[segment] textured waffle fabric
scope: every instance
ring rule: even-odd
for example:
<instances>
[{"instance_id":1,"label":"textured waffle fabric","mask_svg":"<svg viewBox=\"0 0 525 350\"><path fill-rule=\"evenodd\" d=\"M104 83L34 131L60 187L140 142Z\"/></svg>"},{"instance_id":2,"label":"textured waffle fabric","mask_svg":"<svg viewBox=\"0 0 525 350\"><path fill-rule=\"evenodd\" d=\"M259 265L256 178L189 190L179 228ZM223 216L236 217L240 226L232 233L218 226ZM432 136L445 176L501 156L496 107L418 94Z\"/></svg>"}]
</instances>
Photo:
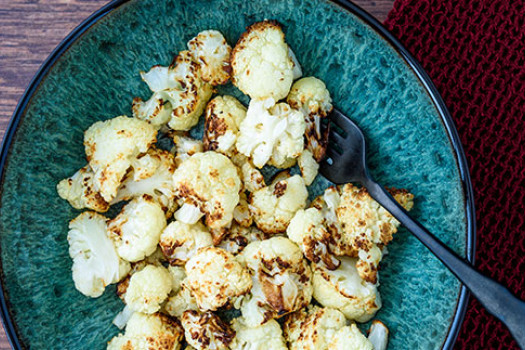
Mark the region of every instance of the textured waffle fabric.
<instances>
[{"instance_id":1,"label":"textured waffle fabric","mask_svg":"<svg viewBox=\"0 0 525 350\"><path fill-rule=\"evenodd\" d=\"M474 190L478 231L476 250L476 264L481 271L506 285L519 297L525 300L525 105L525 0L397 0L385 23L387 27L423 65L437 87L454 119L468 159ZM455 349L519 349L504 325L487 313L476 300L471 300Z\"/></svg>"}]
</instances>

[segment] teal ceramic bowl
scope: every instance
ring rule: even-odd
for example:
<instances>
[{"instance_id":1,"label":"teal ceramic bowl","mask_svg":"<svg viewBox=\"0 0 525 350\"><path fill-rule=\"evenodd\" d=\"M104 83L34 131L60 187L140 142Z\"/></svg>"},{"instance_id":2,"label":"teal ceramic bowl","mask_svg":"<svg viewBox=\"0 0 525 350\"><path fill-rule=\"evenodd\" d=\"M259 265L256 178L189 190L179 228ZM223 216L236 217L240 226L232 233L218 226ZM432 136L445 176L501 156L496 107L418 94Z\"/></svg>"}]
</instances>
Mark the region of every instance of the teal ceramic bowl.
<instances>
[{"instance_id":1,"label":"teal ceramic bowl","mask_svg":"<svg viewBox=\"0 0 525 350\"><path fill-rule=\"evenodd\" d=\"M138 74L155 64L167 65L188 40L201 30L212 28L220 30L233 45L248 24L267 18L275 19L284 24L288 42L301 62L305 75L315 75L326 82L336 106L353 118L363 130L369 142L368 154L372 174L385 185L408 188L415 196L415 208L411 213L456 252L470 260L474 250L474 230L472 193L464 155L452 121L438 93L423 70L397 41L369 15L347 1L283 0L131 0L110 3L79 26L52 54L31 83L15 113L1 150L0 247L2 314L6 330L14 348L49 349L104 349L106 342L119 332L111 320L122 307L112 285L101 298L88 299L75 290L70 271L71 266L66 239L68 221L78 215L55 191L56 183L84 165L82 139L84 130L94 122L123 114L130 115L132 97L149 95ZM381 266L380 289L384 305L377 317L391 328L390 349L435 349L452 347L465 310L467 294L458 281L409 233L401 228ZM320 178L312 190L319 191L329 183ZM222 90L239 96L239 92L230 86Z\"/></svg>"}]
</instances>

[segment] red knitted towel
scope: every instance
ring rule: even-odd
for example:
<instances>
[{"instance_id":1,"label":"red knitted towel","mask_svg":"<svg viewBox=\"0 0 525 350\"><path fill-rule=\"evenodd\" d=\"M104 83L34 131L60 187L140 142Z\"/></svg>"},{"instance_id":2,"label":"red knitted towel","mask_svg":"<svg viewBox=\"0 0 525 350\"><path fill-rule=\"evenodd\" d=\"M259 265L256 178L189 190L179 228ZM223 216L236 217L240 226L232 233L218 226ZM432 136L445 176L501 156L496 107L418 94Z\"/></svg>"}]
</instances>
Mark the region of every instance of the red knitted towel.
<instances>
[{"instance_id":1,"label":"red knitted towel","mask_svg":"<svg viewBox=\"0 0 525 350\"><path fill-rule=\"evenodd\" d=\"M481 271L503 283L520 298L525 300L525 143L525 0L396 0L385 24L391 30L422 64L436 85L454 119L468 159L474 190L478 231L477 235L476 264ZM456 344L456 349L519 349L510 334L502 324L486 312L476 300L471 300L466 317Z\"/></svg>"}]
</instances>

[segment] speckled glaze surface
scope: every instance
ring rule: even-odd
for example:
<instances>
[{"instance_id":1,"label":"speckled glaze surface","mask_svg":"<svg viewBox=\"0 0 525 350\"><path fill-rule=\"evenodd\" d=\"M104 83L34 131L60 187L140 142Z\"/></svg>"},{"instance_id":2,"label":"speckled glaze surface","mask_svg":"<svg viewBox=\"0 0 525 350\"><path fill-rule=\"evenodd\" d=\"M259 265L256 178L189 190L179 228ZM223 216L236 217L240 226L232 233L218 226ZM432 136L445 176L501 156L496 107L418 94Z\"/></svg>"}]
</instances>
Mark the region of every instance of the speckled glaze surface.
<instances>
[{"instance_id":1,"label":"speckled glaze surface","mask_svg":"<svg viewBox=\"0 0 525 350\"><path fill-rule=\"evenodd\" d=\"M142 0L125 3L97 22L66 51L43 80L26 109L11 146L2 186L0 213L0 240L3 287L21 343L30 349L104 349L107 343L119 330L110 323L123 306L111 285L99 299L88 299L75 290L70 271L71 267L66 238L68 221L80 213L58 197L55 188L57 182L85 164L82 145L83 131L96 121L131 113L131 101L134 96L148 97L148 91L138 73L155 64L167 65L191 37L205 29L219 29L233 45L247 25L266 18L275 19L284 24L288 41L302 65L305 75L314 75L325 81L336 105L360 125L368 139L371 173L386 186L405 187L415 194L414 216L459 254L464 255L467 240L465 205L457 163L443 123L431 99L413 72L391 46L364 23L346 10L328 1L261 0L257 1L225 0ZM461 284L413 237L401 228L382 264L380 278L383 307L376 316L391 328L390 349L433 349L442 347L456 309ZM320 177L311 189L319 194L329 183ZM220 89L241 96L232 86Z\"/></svg>"}]
</instances>

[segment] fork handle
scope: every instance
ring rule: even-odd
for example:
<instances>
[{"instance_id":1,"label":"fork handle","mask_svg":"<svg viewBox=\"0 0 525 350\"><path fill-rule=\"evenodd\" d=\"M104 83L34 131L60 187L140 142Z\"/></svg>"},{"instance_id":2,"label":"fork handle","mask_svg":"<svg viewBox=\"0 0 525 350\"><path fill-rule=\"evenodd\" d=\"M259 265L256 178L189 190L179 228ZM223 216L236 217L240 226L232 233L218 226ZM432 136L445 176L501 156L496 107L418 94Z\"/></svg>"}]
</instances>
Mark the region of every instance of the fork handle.
<instances>
[{"instance_id":1,"label":"fork handle","mask_svg":"<svg viewBox=\"0 0 525 350\"><path fill-rule=\"evenodd\" d=\"M379 184L370 178L362 182L372 197L387 210L423 243L434 255L438 257L449 270L461 281L489 312L500 320L506 325L521 348L525 350L525 303L514 296L507 288L482 274L466 261L458 256L418 222L409 216L405 209Z\"/></svg>"}]
</instances>

